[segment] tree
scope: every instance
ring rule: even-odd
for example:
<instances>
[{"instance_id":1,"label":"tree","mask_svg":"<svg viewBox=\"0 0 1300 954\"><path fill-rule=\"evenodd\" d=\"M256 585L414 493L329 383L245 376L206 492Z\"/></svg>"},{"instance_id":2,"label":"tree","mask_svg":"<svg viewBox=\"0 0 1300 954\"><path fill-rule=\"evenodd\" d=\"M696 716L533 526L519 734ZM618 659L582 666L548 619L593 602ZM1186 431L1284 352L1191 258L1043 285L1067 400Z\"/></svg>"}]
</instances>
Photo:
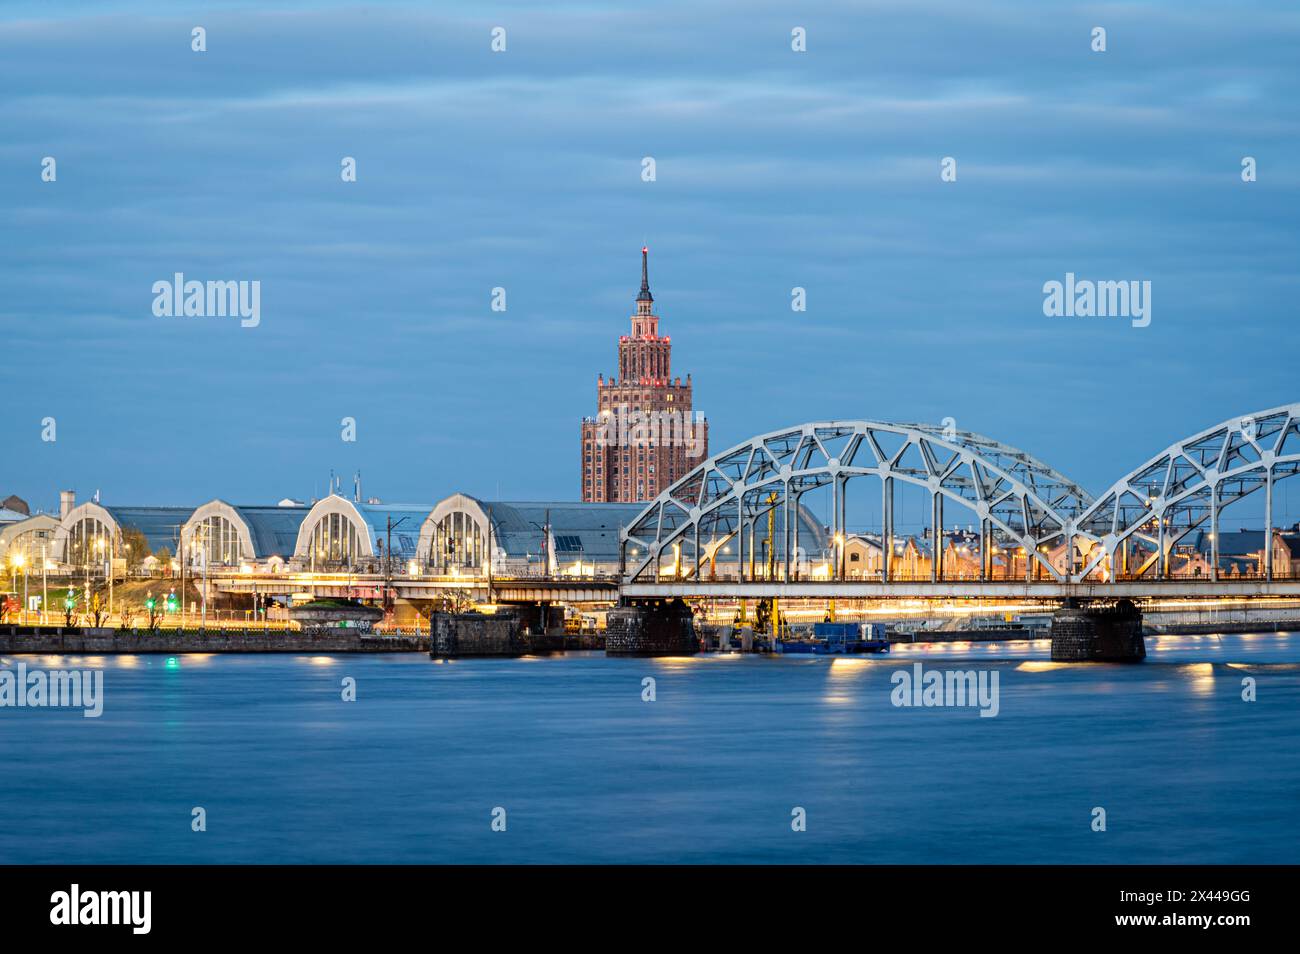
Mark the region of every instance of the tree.
<instances>
[{"instance_id":1,"label":"tree","mask_svg":"<svg viewBox=\"0 0 1300 954\"><path fill-rule=\"evenodd\" d=\"M471 610L474 603L471 592L466 589L458 588L446 591L437 604L442 612L455 613L464 613Z\"/></svg>"},{"instance_id":2,"label":"tree","mask_svg":"<svg viewBox=\"0 0 1300 954\"><path fill-rule=\"evenodd\" d=\"M464 589L443 590L442 595L424 604L415 604L415 608L422 621L428 624L431 633L434 617L439 613L464 613L472 609L473 601L471 591Z\"/></svg>"},{"instance_id":3,"label":"tree","mask_svg":"<svg viewBox=\"0 0 1300 954\"><path fill-rule=\"evenodd\" d=\"M128 569L136 568L150 554L150 550L147 539L139 528L127 526L121 531L121 547L119 556L125 558Z\"/></svg>"}]
</instances>

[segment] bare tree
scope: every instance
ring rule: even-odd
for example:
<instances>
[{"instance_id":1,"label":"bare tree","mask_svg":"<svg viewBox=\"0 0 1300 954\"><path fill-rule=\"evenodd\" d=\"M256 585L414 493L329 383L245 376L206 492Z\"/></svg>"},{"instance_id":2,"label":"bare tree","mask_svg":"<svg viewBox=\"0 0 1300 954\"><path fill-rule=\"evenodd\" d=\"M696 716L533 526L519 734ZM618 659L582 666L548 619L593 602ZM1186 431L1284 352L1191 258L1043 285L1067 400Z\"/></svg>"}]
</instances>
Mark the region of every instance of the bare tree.
<instances>
[{"instance_id":1,"label":"bare tree","mask_svg":"<svg viewBox=\"0 0 1300 954\"><path fill-rule=\"evenodd\" d=\"M106 610L102 602L100 594L97 591L92 598L90 608L90 613L94 628L100 628L106 615Z\"/></svg>"}]
</instances>

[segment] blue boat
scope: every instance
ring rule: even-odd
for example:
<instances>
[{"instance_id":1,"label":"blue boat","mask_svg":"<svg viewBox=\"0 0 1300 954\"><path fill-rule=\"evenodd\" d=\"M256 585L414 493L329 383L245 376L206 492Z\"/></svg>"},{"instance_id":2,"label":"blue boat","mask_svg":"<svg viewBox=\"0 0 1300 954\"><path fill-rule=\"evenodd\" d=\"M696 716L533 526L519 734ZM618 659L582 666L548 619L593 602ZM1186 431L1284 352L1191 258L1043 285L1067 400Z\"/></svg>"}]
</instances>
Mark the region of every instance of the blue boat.
<instances>
[{"instance_id":1,"label":"blue boat","mask_svg":"<svg viewBox=\"0 0 1300 954\"><path fill-rule=\"evenodd\" d=\"M777 639L774 644L774 652L778 654L845 655L872 653L888 653L891 649L882 624L870 624L821 622L814 624L812 639Z\"/></svg>"}]
</instances>

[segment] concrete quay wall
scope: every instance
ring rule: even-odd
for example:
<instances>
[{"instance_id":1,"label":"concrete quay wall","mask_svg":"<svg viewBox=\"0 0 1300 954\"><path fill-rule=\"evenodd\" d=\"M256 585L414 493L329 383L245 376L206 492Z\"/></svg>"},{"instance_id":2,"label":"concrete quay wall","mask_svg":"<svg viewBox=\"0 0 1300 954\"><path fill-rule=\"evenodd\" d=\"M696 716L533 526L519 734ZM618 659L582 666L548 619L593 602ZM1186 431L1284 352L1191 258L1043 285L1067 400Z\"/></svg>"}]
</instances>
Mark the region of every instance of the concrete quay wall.
<instances>
[{"instance_id":1,"label":"concrete quay wall","mask_svg":"<svg viewBox=\"0 0 1300 954\"><path fill-rule=\"evenodd\" d=\"M380 636L342 630L329 634L309 634L285 631L205 630L124 630L107 628L0 626L0 653L12 655L27 654L164 654L204 653L364 653L429 651L428 636Z\"/></svg>"}]
</instances>

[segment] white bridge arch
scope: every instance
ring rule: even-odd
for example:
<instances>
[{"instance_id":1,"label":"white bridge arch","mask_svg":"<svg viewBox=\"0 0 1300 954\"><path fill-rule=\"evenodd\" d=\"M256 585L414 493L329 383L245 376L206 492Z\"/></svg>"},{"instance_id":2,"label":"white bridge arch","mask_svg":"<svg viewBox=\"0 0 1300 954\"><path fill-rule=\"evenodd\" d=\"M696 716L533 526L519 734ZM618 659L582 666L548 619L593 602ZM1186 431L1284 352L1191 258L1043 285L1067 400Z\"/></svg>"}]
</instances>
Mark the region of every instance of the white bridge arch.
<instances>
[{"instance_id":1,"label":"white bridge arch","mask_svg":"<svg viewBox=\"0 0 1300 954\"><path fill-rule=\"evenodd\" d=\"M807 423L760 435L711 457L654 499L621 534L624 583L659 582L665 579L664 559L671 554L670 580L700 580L726 541L736 542L735 571L739 582L755 582L754 527L775 508L781 515L781 533L765 556L764 579L786 582L798 580L799 520L789 518L805 493L830 486L832 498L830 539L846 539L846 499L856 478L873 477L880 481L880 580L890 581L895 538L893 503L896 482L920 487L929 493L933 546L930 573L932 583L945 580L942 529L946 502L965 508L979 522L979 579L992 579L992 553L1016 551L1015 579L1077 583L1137 579L1169 579L1171 550L1191 531L1207 527L1212 542L1211 579L1218 579L1219 521L1224 508L1262 488L1265 492L1265 521L1270 536L1274 525L1273 490L1277 481L1300 472L1300 403L1234 418L1171 445L1094 499L1078 484L1027 453L978 434L938 426L855 420ZM832 549L833 579L844 579L844 546ZM1265 538L1263 577L1273 580L1272 544Z\"/></svg>"},{"instance_id":2,"label":"white bridge arch","mask_svg":"<svg viewBox=\"0 0 1300 954\"><path fill-rule=\"evenodd\" d=\"M622 538L625 581L663 578L662 557L672 551L674 578L700 578L704 560L717 553L720 541L736 539L738 579L745 581L746 531L753 567L753 526L774 508L781 508L782 539L769 552L769 577L789 581L797 577L798 521L789 518L804 494L828 486L832 488L831 540L842 543L846 535L846 502L850 480L871 476L880 480L882 524L882 577L889 580L894 535L893 506L895 482L918 486L930 492L932 527L943 527L945 501L952 501L975 513L981 527L982 574L988 574L993 540L1024 550L1024 579L1064 579L1046 557L1051 545L1064 546L1069 523L1093 504L1092 498L1073 481L1024 452L977 434L927 425L864 421L830 421L804 424L761 435L714 456L659 495L625 530ZM834 577L843 578L844 546L834 547ZM936 546L938 558L932 561L932 579L942 579L942 550Z\"/></svg>"},{"instance_id":3,"label":"white bridge arch","mask_svg":"<svg viewBox=\"0 0 1300 954\"><path fill-rule=\"evenodd\" d=\"M1291 404L1230 419L1175 443L1111 486L1076 522L1074 533L1077 564L1073 579L1168 578L1170 552L1193 530L1208 529L1210 545L1209 577L1217 581L1219 574L1220 517L1225 508L1261 489L1265 490L1263 560L1262 577L1271 582L1274 578L1272 535L1274 524L1274 489L1277 482L1300 471L1300 404Z\"/></svg>"}]
</instances>

